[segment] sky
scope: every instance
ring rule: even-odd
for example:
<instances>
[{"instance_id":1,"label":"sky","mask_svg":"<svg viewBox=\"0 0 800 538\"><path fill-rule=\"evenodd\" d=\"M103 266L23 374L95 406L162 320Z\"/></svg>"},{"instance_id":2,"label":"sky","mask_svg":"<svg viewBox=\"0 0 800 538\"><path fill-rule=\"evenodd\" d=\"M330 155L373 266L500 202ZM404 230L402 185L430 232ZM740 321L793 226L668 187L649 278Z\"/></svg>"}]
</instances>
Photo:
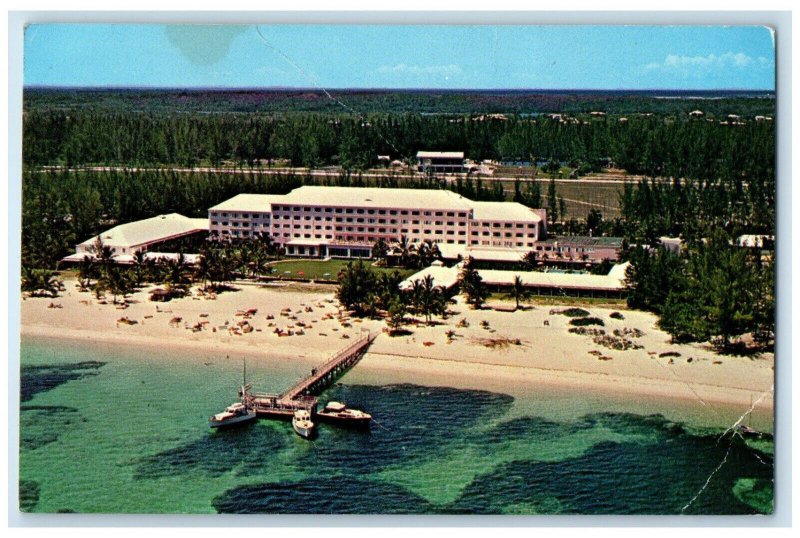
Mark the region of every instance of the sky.
<instances>
[{"instance_id":1,"label":"sky","mask_svg":"<svg viewBox=\"0 0 800 538\"><path fill-rule=\"evenodd\" d=\"M461 89L726 89L775 90L775 59L773 35L768 28L751 26L535 26L238 25L35 24L26 28L24 46L24 85L29 86L197 87L410 88Z\"/></svg>"}]
</instances>

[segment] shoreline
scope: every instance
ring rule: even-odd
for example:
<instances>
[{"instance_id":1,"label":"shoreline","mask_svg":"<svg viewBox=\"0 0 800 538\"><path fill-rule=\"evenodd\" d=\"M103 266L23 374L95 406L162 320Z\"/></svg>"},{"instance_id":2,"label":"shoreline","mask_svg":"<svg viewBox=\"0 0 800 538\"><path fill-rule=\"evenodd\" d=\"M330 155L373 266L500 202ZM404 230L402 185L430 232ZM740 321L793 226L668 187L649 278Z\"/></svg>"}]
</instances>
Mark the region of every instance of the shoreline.
<instances>
[{"instance_id":1,"label":"shoreline","mask_svg":"<svg viewBox=\"0 0 800 538\"><path fill-rule=\"evenodd\" d=\"M413 382L427 386L446 386L458 389L482 389L518 395L526 393L528 389L540 386L551 388L586 390L617 396L626 395L685 401L699 401L703 404L719 404L724 406L739 407L759 398L764 392L730 386L698 383L677 379L671 381L658 378L623 376L606 373L591 373L554 368L546 368L385 353L368 352L346 375L356 374L369 379L385 374L398 383ZM193 361L202 357L229 355L244 356L249 359L278 362L285 366L302 362L304 368L313 367L324 361L326 357L291 356L266 352L255 345L226 346L222 344L197 341L182 341L165 343L158 338L139 337L133 343L129 336L78 330L62 331L55 335L45 327L23 326L21 332L21 346L26 338L50 340L69 340L93 345L136 346L164 351L165 358L156 360L174 360L178 351L179 360ZM774 398L765 397L758 404L759 411L773 411ZM199 353L193 358L180 356L195 351Z\"/></svg>"},{"instance_id":2,"label":"shoreline","mask_svg":"<svg viewBox=\"0 0 800 538\"><path fill-rule=\"evenodd\" d=\"M56 298L24 298L21 302L21 346L26 338L61 339L134 348L143 347L193 360L191 355L206 356L242 355L259 360L296 365L303 370L319 365L365 330L381 332L363 359L348 375L356 379L389 379L392 383L415 382L420 384L492 390L514 394L529 394L542 386L578 391L587 390L626 397L694 401L700 406L715 404L746 409L774 386L773 353L755 357L721 356L704 344L673 344L668 335L656 327L657 318L648 312L621 309L623 316L612 308L589 305L583 307L602 320L605 335L619 334L632 345L625 349L610 349L591 335L571 333L570 318L561 314L557 305L538 305L514 312L471 310L460 299L451 307L452 315L433 326L409 323L404 336L388 336L383 320L355 319L339 308L330 290L312 290L287 286L277 290L262 286L241 286L239 291L218 295L214 300L198 294L166 303L150 303L146 287L130 296L128 307L98 303L90 293L77 292L75 279L65 281L66 291ZM759 401L758 413L773 413L774 397L767 395ZM156 351L152 360L165 360Z\"/></svg>"}]
</instances>

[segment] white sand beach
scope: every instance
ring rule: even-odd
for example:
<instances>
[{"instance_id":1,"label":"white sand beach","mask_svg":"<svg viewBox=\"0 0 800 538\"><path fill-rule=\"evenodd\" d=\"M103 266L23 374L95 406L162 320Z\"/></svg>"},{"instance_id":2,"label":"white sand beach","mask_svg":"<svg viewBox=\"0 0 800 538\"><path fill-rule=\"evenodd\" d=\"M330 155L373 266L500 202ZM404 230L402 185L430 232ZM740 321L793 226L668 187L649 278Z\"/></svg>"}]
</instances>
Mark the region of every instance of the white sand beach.
<instances>
[{"instance_id":1,"label":"white sand beach","mask_svg":"<svg viewBox=\"0 0 800 538\"><path fill-rule=\"evenodd\" d=\"M682 399L745 406L756 400L761 411L773 409L774 356L770 353L744 357L718 355L706 344L673 345L668 335L656 327L656 316L645 312L585 306L592 315L603 320L606 334L626 330L625 339L639 349L615 350L594 342L591 335L570 334L570 318L554 312L568 307L536 305L514 312L469 309L461 300L450 308L455 314L433 326L408 325L409 334L401 336L380 335L356 368L360 371L383 374L393 382L409 382L499 390L546 384L672 399ZM301 360L315 365L357 338L361 330L384 331L384 321L354 319L339 309L332 287L281 283L273 285L237 284L239 291L222 293L213 298L198 295L164 303L149 302L148 287L128 297L128 308L113 304L110 297L101 305L91 293L78 291L76 280L68 279L59 298L23 298L21 305L21 335L105 341L127 346L155 346L166 351L173 347L244 354L266 360ZM625 319L610 317L617 310Z\"/></svg>"}]
</instances>

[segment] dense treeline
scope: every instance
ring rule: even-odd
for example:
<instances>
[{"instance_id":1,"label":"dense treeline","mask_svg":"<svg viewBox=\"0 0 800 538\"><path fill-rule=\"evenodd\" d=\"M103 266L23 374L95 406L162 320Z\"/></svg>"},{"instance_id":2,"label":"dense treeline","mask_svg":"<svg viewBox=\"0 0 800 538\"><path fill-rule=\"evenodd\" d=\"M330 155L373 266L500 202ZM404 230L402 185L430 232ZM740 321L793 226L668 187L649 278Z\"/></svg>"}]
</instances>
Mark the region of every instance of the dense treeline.
<instances>
[{"instance_id":1,"label":"dense treeline","mask_svg":"<svg viewBox=\"0 0 800 538\"><path fill-rule=\"evenodd\" d=\"M149 113L122 114L85 110L71 112L32 110L25 114L23 129L23 160L26 165L167 165L188 166L232 162L248 166L257 162L288 161L295 166L319 167L337 164L346 169L363 169L375 164L378 154L409 160L421 149L463 152L473 160L548 160L595 167L609 159L630 173L696 179L767 177L774 174L775 135L773 122L744 122L734 125L685 117L635 116L622 123L613 118L586 119L576 123L541 117L537 119L514 117L505 120L411 114L397 115L375 115L365 119L355 115L302 114L268 115L165 115Z\"/></svg>"},{"instance_id":2,"label":"dense treeline","mask_svg":"<svg viewBox=\"0 0 800 538\"><path fill-rule=\"evenodd\" d=\"M650 179L626 184L620 198L620 207L626 237L632 242L643 242L654 246L662 236L680 237L691 242L698 241L710 235L717 229L723 229L734 237L743 234L762 234L775 235L775 186L774 175L751 177L746 181L739 176L730 176L726 179L712 179L693 182L675 179L670 182L661 182Z\"/></svg>"},{"instance_id":3,"label":"dense treeline","mask_svg":"<svg viewBox=\"0 0 800 538\"><path fill-rule=\"evenodd\" d=\"M645 112L660 114L684 114L699 107L718 116L737 114L744 116L775 114L774 92L710 91L585 91L475 90L334 90L333 95L354 109L366 113L400 113L404 112L450 114L510 113L527 114L558 112L578 113L597 110L618 114ZM321 90L309 89L277 90L250 89L234 90L106 89L69 88L25 88L24 95L26 109L44 107L52 109L75 110L88 107L117 112L157 111L171 114L175 112L189 113L228 112L252 113L289 112L341 112L341 105L329 98Z\"/></svg>"},{"instance_id":4,"label":"dense treeline","mask_svg":"<svg viewBox=\"0 0 800 538\"><path fill-rule=\"evenodd\" d=\"M689 246L681 253L672 252L664 248L650 249L638 247L629 252L631 265L628 271L629 303L631 307L649 310L660 315L659 325L678 341L703 341L711 339L722 349L730 349L739 335L751 334L757 342L767 344L774 336L775 308L775 275L772 260L765 261L760 251L741 248L731 243L731 238L721 230L717 230L708 239Z\"/></svg>"}]
</instances>

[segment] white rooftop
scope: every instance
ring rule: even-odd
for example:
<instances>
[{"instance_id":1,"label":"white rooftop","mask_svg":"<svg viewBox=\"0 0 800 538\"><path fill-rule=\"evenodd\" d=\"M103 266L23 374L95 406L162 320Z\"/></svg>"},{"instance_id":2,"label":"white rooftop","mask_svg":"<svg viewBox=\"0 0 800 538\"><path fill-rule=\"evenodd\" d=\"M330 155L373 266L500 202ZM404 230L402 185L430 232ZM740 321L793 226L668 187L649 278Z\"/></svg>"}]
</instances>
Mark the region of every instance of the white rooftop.
<instances>
[{"instance_id":1,"label":"white rooftop","mask_svg":"<svg viewBox=\"0 0 800 538\"><path fill-rule=\"evenodd\" d=\"M542 220L540 215L529 208L517 202L492 202L476 201L471 203L474 210L473 219L478 221L483 220L520 221L527 222L539 222Z\"/></svg>"},{"instance_id":2,"label":"white rooftop","mask_svg":"<svg viewBox=\"0 0 800 538\"><path fill-rule=\"evenodd\" d=\"M629 263L615 265L607 275L596 275L577 273L572 274L532 271L528 272L522 271L480 270L478 271L485 284L512 286L516 276L520 276L523 285L533 287L552 288L606 290L612 291L624 289L625 272Z\"/></svg>"},{"instance_id":3,"label":"white rooftop","mask_svg":"<svg viewBox=\"0 0 800 538\"><path fill-rule=\"evenodd\" d=\"M520 262L531 249L497 248L486 248L470 247L465 245L441 243L437 245L443 257L447 259L456 259L459 255L464 259L469 256L476 260L483 261L493 261Z\"/></svg>"},{"instance_id":4,"label":"white rooftop","mask_svg":"<svg viewBox=\"0 0 800 538\"><path fill-rule=\"evenodd\" d=\"M399 285L400 290L411 290L414 281L422 281L428 276L433 277L433 284L435 288L450 289L457 283L462 264L458 264L453 267L448 267L433 265L423 269L404 280Z\"/></svg>"},{"instance_id":5,"label":"white rooftop","mask_svg":"<svg viewBox=\"0 0 800 538\"><path fill-rule=\"evenodd\" d=\"M276 203L284 199L286 195L258 194L239 194L210 208L210 210L220 211L271 212L271 203Z\"/></svg>"},{"instance_id":6,"label":"white rooftop","mask_svg":"<svg viewBox=\"0 0 800 538\"><path fill-rule=\"evenodd\" d=\"M162 241L200 231L209 231L209 219L201 218L189 218L176 213L172 213L119 225L99 234L104 245L112 247L123 247L127 248ZM88 247L94 245L98 235L83 242L78 246Z\"/></svg>"},{"instance_id":7,"label":"white rooftop","mask_svg":"<svg viewBox=\"0 0 800 538\"><path fill-rule=\"evenodd\" d=\"M279 200L283 203L298 205L308 205L348 207L403 208L426 209L467 210L471 208L474 202L452 191L432 189L406 189L362 187L302 186L292 191Z\"/></svg>"},{"instance_id":8,"label":"white rooftop","mask_svg":"<svg viewBox=\"0 0 800 538\"><path fill-rule=\"evenodd\" d=\"M417 159L436 158L460 159L464 158L464 152L448 152L426 151L418 151L416 155Z\"/></svg>"},{"instance_id":9,"label":"white rooftop","mask_svg":"<svg viewBox=\"0 0 800 538\"><path fill-rule=\"evenodd\" d=\"M516 275L521 278L524 286L530 287L617 291L625 288L625 272L630 263L626 263L614 265L607 275L552 273L533 271L477 270L485 284L499 286L512 286ZM432 266L424 269L412 275L399 284L400 289L409 290L415 280L423 280L429 275L433 277L435 286L448 289L456 284L462 263L451 268Z\"/></svg>"}]
</instances>

